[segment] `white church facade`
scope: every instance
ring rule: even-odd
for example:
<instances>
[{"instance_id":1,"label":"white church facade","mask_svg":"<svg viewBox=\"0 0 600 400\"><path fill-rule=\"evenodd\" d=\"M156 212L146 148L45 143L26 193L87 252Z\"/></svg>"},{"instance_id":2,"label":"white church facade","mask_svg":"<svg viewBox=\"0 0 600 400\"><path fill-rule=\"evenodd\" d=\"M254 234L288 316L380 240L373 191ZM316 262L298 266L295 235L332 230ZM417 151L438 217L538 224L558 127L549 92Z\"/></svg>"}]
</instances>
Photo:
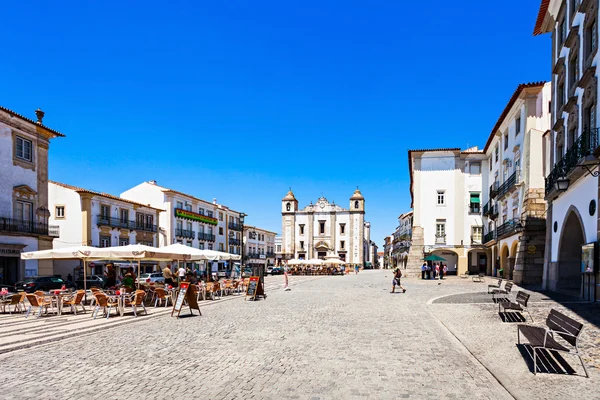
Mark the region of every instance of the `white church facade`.
<instances>
[{"instance_id":1,"label":"white church facade","mask_svg":"<svg viewBox=\"0 0 600 400\"><path fill-rule=\"evenodd\" d=\"M338 257L350 264L356 264L363 266L367 259L370 224L365 221L365 200L358 188L350 198L348 210L323 197L319 198L315 204L311 203L302 209L298 208L298 202L291 190L282 200L282 259L323 259L333 257Z\"/></svg>"}]
</instances>

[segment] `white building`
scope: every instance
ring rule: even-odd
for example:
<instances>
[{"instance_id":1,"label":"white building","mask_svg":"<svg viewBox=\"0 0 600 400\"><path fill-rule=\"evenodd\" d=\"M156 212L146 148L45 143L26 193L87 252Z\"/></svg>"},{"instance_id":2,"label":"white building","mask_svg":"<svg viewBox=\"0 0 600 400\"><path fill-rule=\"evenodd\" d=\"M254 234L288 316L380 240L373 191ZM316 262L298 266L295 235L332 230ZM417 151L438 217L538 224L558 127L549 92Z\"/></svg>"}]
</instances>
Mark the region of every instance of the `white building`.
<instances>
[{"instance_id":1,"label":"white building","mask_svg":"<svg viewBox=\"0 0 600 400\"><path fill-rule=\"evenodd\" d=\"M0 106L0 285L10 285L28 276L43 275L53 275L52 262L44 260L33 260L21 261L20 253L52 248L52 240L57 234L56 230L48 225L49 212L48 207L48 152L50 140L64 135L42 124L44 113L40 110L36 110L37 122Z\"/></svg>"},{"instance_id":2,"label":"white building","mask_svg":"<svg viewBox=\"0 0 600 400\"><path fill-rule=\"evenodd\" d=\"M391 235L390 236L386 236L384 239L383 254L383 263L381 264L384 269L393 268L393 243L394 237L395 236Z\"/></svg>"},{"instance_id":3,"label":"white building","mask_svg":"<svg viewBox=\"0 0 600 400\"><path fill-rule=\"evenodd\" d=\"M244 225L244 263L245 265L256 269L269 266L274 266L276 260L275 255L276 237L276 233L253 226L248 226Z\"/></svg>"},{"instance_id":4,"label":"white building","mask_svg":"<svg viewBox=\"0 0 600 400\"><path fill-rule=\"evenodd\" d=\"M464 151L457 148L449 149L408 150L410 178L410 188L413 212L412 245L409 252L408 267L411 273L419 274L423 256L434 255L445 258L449 274L486 270L487 256L482 244L482 230L481 203L482 181L481 174L482 168L487 168L484 154L475 147Z\"/></svg>"},{"instance_id":5,"label":"white building","mask_svg":"<svg viewBox=\"0 0 600 400\"><path fill-rule=\"evenodd\" d=\"M411 245L413 217L413 210L400 215L398 218L398 225L392 236L393 236L392 245L392 257L391 268L399 267L406 268L407 264L407 258Z\"/></svg>"},{"instance_id":6,"label":"white building","mask_svg":"<svg viewBox=\"0 0 600 400\"><path fill-rule=\"evenodd\" d=\"M216 199L209 202L181 192L160 186L154 181L142 183L122 193L121 197L166 211L160 214L159 221L159 246L179 243L201 249L208 249L227 252L234 254L241 254L242 236L242 224L240 220L245 214L232 210L225 206L217 203ZM223 272L232 270L232 265L225 262L219 262L212 265L212 272Z\"/></svg>"},{"instance_id":7,"label":"white building","mask_svg":"<svg viewBox=\"0 0 600 400\"><path fill-rule=\"evenodd\" d=\"M58 248L69 247L81 245L100 247L120 246L132 244L142 244L150 246L157 246L158 242L157 231L157 224L161 210L144 204L110 195L57 182L48 181L48 193L49 197L48 206L51 213L50 223L60 227L60 236L54 240L53 247ZM54 274L60 274L64 279L70 273L77 279L82 271L80 262L75 260L54 261ZM104 270L104 262L96 261L92 265L87 274L102 274ZM156 263L145 263L141 266L144 272L151 272Z\"/></svg>"},{"instance_id":8,"label":"white building","mask_svg":"<svg viewBox=\"0 0 600 400\"><path fill-rule=\"evenodd\" d=\"M319 198L315 204L311 203L302 209L298 209L298 202L291 190L282 200L282 255L283 259L297 258L301 259L322 258L336 256L350 264L356 264L363 266L365 262L365 200L358 188L349 199L350 207L346 209L330 202L324 197Z\"/></svg>"},{"instance_id":9,"label":"white building","mask_svg":"<svg viewBox=\"0 0 600 400\"><path fill-rule=\"evenodd\" d=\"M510 99L489 136L484 150L489 167L483 170L483 187L489 189L482 192L484 223L484 242L488 251L489 259L493 262L488 264L487 273L496 275L497 269L502 269L504 278L512 279L518 284L540 284L542 279L545 236L545 215L546 205L544 198L543 151L542 136L550 127L550 115L551 83L538 82L519 85Z\"/></svg>"},{"instance_id":10,"label":"white building","mask_svg":"<svg viewBox=\"0 0 600 400\"><path fill-rule=\"evenodd\" d=\"M275 240L275 251L276 265L280 265L281 264L282 256L282 236L280 235L276 235Z\"/></svg>"},{"instance_id":11,"label":"white building","mask_svg":"<svg viewBox=\"0 0 600 400\"><path fill-rule=\"evenodd\" d=\"M597 117L598 113L598 76L599 72L598 39L599 4L597 0L583 1L550 0L542 1L533 35L551 32L552 36L551 66L552 70L552 120L551 129L545 136L544 172L546 176L545 187L545 197L549 207L546 214L547 236L543 281L546 288L570 292L589 300L600 300L600 287L594 284L600 280L597 264L597 243L599 236L600 222L598 211L599 180L597 176L600 152ZM589 265L593 273L585 272ZM581 255L585 250L586 258Z\"/></svg>"}]
</instances>

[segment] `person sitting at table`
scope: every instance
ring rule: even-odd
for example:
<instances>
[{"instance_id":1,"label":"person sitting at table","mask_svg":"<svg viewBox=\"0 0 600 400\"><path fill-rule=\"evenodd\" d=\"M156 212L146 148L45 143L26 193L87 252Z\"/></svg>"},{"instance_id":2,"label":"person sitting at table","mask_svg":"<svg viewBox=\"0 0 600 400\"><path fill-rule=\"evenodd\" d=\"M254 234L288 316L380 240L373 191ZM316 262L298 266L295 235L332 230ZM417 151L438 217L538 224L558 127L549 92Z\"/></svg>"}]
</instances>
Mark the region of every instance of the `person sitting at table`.
<instances>
[{"instance_id":1,"label":"person sitting at table","mask_svg":"<svg viewBox=\"0 0 600 400\"><path fill-rule=\"evenodd\" d=\"M195 275L190 272L186 274L186 280L192 284L196 284L198 281L198 280Z\"/></svg>"},{"instance_id":2,"label":"person sitting at table","mask_svg":"<svg viewBox=\"0 0 600 400\"><path fill-rule=\"evenodd\" d=\"M123 286L130 289L134 289L135 285L135 281L132 275L128 272L125 276L123 280Z\"/></svg>"}]
</instances>

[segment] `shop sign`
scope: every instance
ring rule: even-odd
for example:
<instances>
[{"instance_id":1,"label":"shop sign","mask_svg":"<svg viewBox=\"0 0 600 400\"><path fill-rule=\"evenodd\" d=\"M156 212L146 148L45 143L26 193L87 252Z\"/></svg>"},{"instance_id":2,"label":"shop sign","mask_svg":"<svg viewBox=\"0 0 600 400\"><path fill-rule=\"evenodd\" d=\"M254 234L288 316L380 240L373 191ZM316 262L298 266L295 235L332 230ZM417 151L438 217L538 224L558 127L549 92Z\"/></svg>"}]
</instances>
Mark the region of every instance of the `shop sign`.
<instances>
[{"instance_id":1,"label":"shop sign","mask_svg":"<svg viewBox=\"0 0 600 400\"><path fill-rule=\"evenodd\" d=\"M213 225L219 225L217 219L203 215L190 211L179 209L175 209L175 217L178 217L188 219L205 223Z\"/></svg>"},{"instance_id":2,"label":"shop sign","mask_svg":"<svg viewBox=\"0 0 600 400\"><path fill-rule=\"evenodd\" d=\"M0 249L0 254L7 254L18 255L18 257L21 253L21 250L17 249L1 248Z\"/></svg>"},{"instance_id":3,"label":"shop sign","mask_svg":"<svg viewBox=\"0 0 600 400\"><path fill-rule=\"evenodd\" d=\"M536 250L537 249L535 245L529 245L528 248L528 253L531 254L535 254Z\"/></svg>"},{"instance_id":4,"label":"shop sign","mask_svg":"<svg viewBox=\"0 0 600 400\"><path fill-rule=\"evenodd\" d=\"M261 259L265 259L266 257L266 255L262 254L260 254L259 257Z\"/></svg>"}]
</instances>

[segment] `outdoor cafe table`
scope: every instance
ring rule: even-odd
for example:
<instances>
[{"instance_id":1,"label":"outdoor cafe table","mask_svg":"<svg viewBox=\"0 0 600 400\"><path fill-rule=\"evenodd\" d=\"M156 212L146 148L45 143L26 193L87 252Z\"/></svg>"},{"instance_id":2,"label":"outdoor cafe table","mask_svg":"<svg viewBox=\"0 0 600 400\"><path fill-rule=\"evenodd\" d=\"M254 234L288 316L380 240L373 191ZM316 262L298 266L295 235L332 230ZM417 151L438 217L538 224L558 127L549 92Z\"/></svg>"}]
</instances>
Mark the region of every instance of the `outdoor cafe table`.
<instances>
[{"instance_id":1,"label":"outdoor cafe table","mask_svg":"<svg viewBox=\"0 0 600 400\"><path fill-rule=\"evenodd\" d=\"M123 316L124 312L124 310L125 298L133 294L133 292L131 293L127 293L127 292L123 290L119 290L117 295L117 291L109 290L105 292L105 293L110 300L118 302L117 303L117 307L120 316Z\"/></svg>"},{"instance_id":2,"label":"outdoor cafe table","mask_svg":"<svg viewBox=\"0 0 600 400\"><path fill-rule=\"evenodd\" d=\"M57 291L52 290L47 293L48 294L45 293L43 297L51 298L51 302L55 303L57 311L57 315L61 315L62 314L63 302L63 298L70 297L74 295L72 292L63 290L55 290Z\"/></svg>"}]
</instances>

